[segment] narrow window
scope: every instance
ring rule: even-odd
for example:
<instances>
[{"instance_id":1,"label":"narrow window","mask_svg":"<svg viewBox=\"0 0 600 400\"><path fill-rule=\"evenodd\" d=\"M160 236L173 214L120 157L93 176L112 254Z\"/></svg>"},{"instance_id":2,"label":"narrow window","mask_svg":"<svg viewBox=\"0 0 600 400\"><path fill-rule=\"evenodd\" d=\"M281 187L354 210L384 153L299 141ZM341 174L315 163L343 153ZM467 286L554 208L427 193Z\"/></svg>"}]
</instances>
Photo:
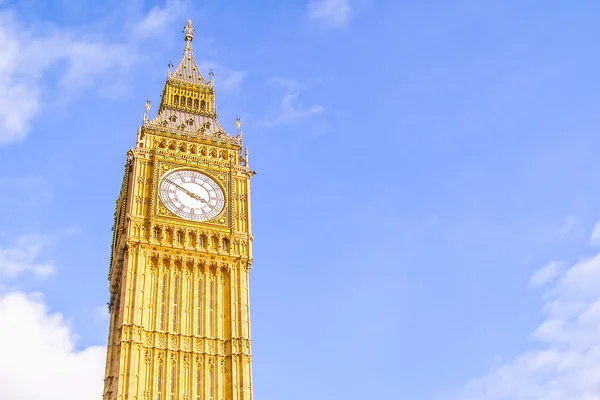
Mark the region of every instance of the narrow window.
<instances>
[{"instance_id":1,"label":"narrow window","mask_svg":"<svg viewBox=\"0 0 600 400\"><path fill-rule=\"evenodd\" d=\"M150 305L155 304L156 299L155 298L156 291L155 284L155 273L151 271L150 280L150 303L148 309L148 326L150 326L154 325L153 316L153 307Z\"/></svg>"},{"instance_id":2,"label":"narrow window","mask_svg":"<svg viewBox=\"0 0 600 400\"><path fill-rule=\"evenodd\" d=\"M160 230L159 228L155 228L153 231L153 239L158 240L160 237Z\"/></svg>"},{"instance_id":3,"label":"narrow window","mask_svg":"<svg viewBox=\"0 0 600 400\"><path fill-rule=\"evenodd\" d=\"M179 95L175 95L174 98L174 103L175 105L179 105Z\"/></svg>"},{"instance_id":4,"label":"narrow window","mask_svg":"<svg viewBox=\"0 0 600 400\"><path fill-rule=\"evenodd\" d=\"M199 101L198 99L194 99L194 109L196 109L196 111L199 107Z\"/></svg>"},{"instance_id":5,"label":"narrow window","mask_svg":"<svg viewBox=\"0 0 600 400\"><path fill-rule=\"evenodd\" d=\"M192 107L192 102L193 102L192 98L187 98L187 107L191 107L190 108Z\"/></svg>"},{"instance_id":6,"label":"narrow window","mask_svg":"<svg viewBox=\"0 0 600 400\"><path fill-rule=\"evenodd\" d=\"M178 243L182 243L183 241L183 233L181 232L177 232L176 237L177 244Z\"/></svg>"},{"instance_id":7,"label":"narrow window","mask_svg":"<svg viewBox=\"0 0 600 400\"><path fill-rule=\"evenodd\" d=\"M202 297L203 289L202 291L203 285L203 281L198 281L197 299L197 334L199 337L202 333Z\"/></svg>"},{"instance_id":8,"label":"narrow window","mask_svg":"<svg viewBox=\"0 0 600 400\"><path fill-rule=\"evenodd\" d=\"M200 364L198 366L196 380L196 389L197 399L200 400L202 396L202 387L203 389L202 381L203 377Z\"/></svg>"},{"instance_id":9,"label":"narrow window","mask_svg":"<svg viewBox=\"0 0 600 400\"><path fill-rule=\"evenodd\" d=\"M226 238L225 237L222 241L222 248L224 251L228 251L229 249L229 240Z\"/></svg>"},{"instance_id":10,"label":"narrow window","mask_svg":"<svg viewBox=\"0 0 600 400\"><path fill-rule=\"evenodd\" d=\"M190 368L186 367L184 369L184 375L183 390L184 398L188 398L187 397L189 390L189 382L191 378L191 372Z\"/></svg>"},{"instance_id":11,"label":"narrow window","mask_svg":"<svg viewBox=\"0 0 600 400\"><path fill-rule=\"evenodd\" d=\"M186 99L183 95L181 98L181 106L184 107L185 107L186 103Z\"/></svg>"},{"instance_id":12,"label":"narrow window","mask_svg":"<svg viewBox=\"0 0 600 400\"><path fill-rule=\"evenodd\" d=\"M176 365L172 364L171 373L171 394L173 395L175 392L175 366Z\"/></svg>"},{"instance_id":13,"label":"narrow window","mask_svg":"<svg viewBox=\"0 0 600 400\"><path fill-rule=\"evenodd\" d=\"M160 326L160 330L165 330L165 325L166 315L165 311L166 293L166 276L163 276L162 283L161 305L161 315Z\"/></svg>"},{"instance_id":14,"label":"narrow window","mask_svg":"<svg viewBox=\"0 0 600 400\"><path fill-rule=\"evenodd\" d=\"M205 100L202 100L200 103L200 107L203 111L206 107L206 103Z\"/></svg>"},{"instance_id":15,"label":"narrow window","mask_svg":"<svg viewBox=\"0 0 600 400\"><path fill-rule=\"evenodd\" d=\"M174 290L173 309L173 313L172 330L176 332L177 323L178 309L179 287L179 276L175 277L174 286Z\"/></svg>"},{"instance_id":16,"label":"narrow window","mask_svg":"<svg viewBox=\"0 0 600 400\"><path fill-rule=\"evenodd\" d=\"M160 364L158 368L158 373L157 392L158 392L157 399L160 400L161 396L162 386L162 364Z\"/></svg>"},{"instance_id":17,"label":"narrow window","mask_svg":"<svg viewBox=\"0 0 600 400\"><path fill-rule=\"evenodd\" d=\"M199 246L203 248L206 246L205 241L205 236L202 235L201 237L200 235Z\"/></svg>"},{"instance_id":18,"label":"narrow window","mask_svg":"<svg viewBox=\"0 0 600 400\"><path fill-rule=\"evenodd\" d=\"M208 329L210 337L214 336L213 335L213 318L214 300L215 296L214 295L214 282L210 280L209 287L209 310L208 325Z\"/></svg>"},{"instance_id":19,"label":"narrow window","mask_svg":"<svg viewBox=\"0 0 600 400\"><path fill-rule=\"evenodd\" d=\"M209 400L212 400L213 398L213 370L209 371L208 383L209 391Z\"/></svg>"}]
</instances>

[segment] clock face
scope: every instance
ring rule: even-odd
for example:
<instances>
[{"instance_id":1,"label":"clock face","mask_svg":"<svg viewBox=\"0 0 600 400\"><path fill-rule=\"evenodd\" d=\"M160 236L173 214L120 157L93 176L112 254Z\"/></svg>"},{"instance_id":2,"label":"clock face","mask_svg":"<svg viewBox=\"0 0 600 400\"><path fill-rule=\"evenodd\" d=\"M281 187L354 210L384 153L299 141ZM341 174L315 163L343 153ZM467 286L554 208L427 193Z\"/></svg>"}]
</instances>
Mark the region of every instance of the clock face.
<instances>
[{"instance_id":1,"label":"clock face","mask_svg":"<svg viewBox=\"0 0 600 400\"><path fill-rule=\"evenodd\" d=\"M199 172L192 170L176 170L165 175L160 184L160 199L167 209L176 215L187 220L198 221L205 221L215 217L223 210L225 203L225 197L219 185L211 178Z\"/></svg>"}]
</instances>

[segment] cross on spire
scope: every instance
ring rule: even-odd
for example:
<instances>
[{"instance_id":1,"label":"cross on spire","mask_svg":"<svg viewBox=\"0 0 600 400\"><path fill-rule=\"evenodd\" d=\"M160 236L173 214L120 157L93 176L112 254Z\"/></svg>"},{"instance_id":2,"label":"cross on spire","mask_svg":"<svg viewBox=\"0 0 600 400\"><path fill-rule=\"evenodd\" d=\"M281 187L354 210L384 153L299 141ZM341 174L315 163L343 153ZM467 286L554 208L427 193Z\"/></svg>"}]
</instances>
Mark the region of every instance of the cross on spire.
<instances>
[{"instance_id":1,"label":"cross on spire","mask_svg":"<svg viewBox=\"0 0 600 400\"><path fill-rule=\"evenodd\" d=\"M190 42L193 40L194 34L195 29L193 28L191 19L188 19L187 25L184 28L185 38L186 42Z\"/></svg>"}]
</instances>

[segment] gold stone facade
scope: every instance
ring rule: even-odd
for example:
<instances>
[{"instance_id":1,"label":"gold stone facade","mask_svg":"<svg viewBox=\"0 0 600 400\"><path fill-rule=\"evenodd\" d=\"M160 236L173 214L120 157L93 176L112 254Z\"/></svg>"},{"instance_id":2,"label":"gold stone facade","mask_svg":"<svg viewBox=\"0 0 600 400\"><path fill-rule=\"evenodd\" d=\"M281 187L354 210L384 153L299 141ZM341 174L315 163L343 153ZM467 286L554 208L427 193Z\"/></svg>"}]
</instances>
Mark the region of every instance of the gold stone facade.
<instances>
[{"instance_id":1,"label":"gold stone facade","mask_svg":"<svg viewBox=\"0 0 600 400\"><path fill-rule=\"evenodd\" d=\"M193 29L189 20L185 30L185 46L183 58L175 71L170 67L158 114L153 120L148 119L149 101L146 107L143 126L138 130L136 147L128 152L121 192L117 202L109 278L110 284L110 323L103 400L252 400L249 288L249 272L252 261L252 241L250 207L250 180L254 173L249 167L247 150L243 151L239 119L237 136L228 136L217 120L212 71L208 82L200 73L192 52ZM174 202L167 208L164 199Z\"/></svg>"}]
</instances>

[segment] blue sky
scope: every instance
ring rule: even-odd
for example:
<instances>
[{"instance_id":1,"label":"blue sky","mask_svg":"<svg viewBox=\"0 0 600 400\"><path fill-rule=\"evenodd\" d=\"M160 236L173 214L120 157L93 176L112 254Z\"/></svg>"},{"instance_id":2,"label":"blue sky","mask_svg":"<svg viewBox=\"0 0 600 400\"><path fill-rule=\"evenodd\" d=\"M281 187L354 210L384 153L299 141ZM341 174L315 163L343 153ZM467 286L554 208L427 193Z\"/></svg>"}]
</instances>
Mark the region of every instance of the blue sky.
<instances>
[{"instance_id":1,"label":"blue sky","mask_svg":"<svg viewBox=\"0 0 600 400\"><path fill-rule=\"evenodd\" d=\"M600 134L599 24L600 5L595 2L489 1L296 0L255 2L70 0L0 2L0 176L2 217L0 221L0 355L0 399L65 399L63 388L77 377L72 399L100 399L107 332L108 268L113 214L128 147L132 148L147 98L158 105L170 58L178 62L183 50L182 28L189 17L195 25L194 51L205 73L214 68L220 121L231 133L240 115L253 169L253 224L256 237L251 286L255 399L405 398L419 400L597 400L600 392L600 229L595 225L600 218Z\"/></svg>"}]
</instances>

